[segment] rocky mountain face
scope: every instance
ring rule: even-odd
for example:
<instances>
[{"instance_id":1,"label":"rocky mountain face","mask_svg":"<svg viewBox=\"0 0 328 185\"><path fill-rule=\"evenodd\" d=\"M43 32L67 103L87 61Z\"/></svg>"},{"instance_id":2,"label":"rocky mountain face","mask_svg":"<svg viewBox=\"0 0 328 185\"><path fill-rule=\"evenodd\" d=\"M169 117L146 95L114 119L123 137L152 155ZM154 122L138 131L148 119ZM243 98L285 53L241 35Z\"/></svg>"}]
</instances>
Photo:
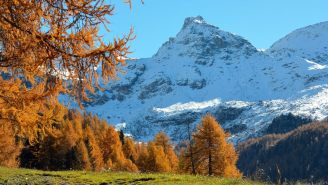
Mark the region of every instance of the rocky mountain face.
<instances>
[{"instance_id":1,"label":"rocky mountain face","mask_svg":"<svg viewBox=\"0 0 328 185\"><path fill-rule=\"evenodd\" d=\"M188 124L194 128L206 112L212 113L227 131L231 132L231 141L236 143L251 137L263 135L275 117L290 113L314 120L321 120L328 116L328 22L321 23L296 30L272 45L272 47L264 51L256 49L252 44L242 37L222 30L215 26L208 24L201 16L186 19L180 32L174 37L165 42L153 57L129 61L124 73L120 74L119 79L105 86L106 90L93 96L93 101L87 104L86 110L98 115L126 132L131 134L138 140L150 140L157 131L165 130L176 142L182 140L186 137ZM62 101L68 101L64 97Z\"/></svg>"}]
</instances>

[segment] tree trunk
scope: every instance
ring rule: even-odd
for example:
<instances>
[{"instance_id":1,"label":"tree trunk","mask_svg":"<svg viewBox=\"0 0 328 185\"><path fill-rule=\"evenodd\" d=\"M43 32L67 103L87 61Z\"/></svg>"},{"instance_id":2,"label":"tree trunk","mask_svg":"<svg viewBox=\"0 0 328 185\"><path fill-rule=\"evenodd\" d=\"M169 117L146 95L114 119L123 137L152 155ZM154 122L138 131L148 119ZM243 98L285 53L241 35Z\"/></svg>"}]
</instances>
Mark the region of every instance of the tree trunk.
<instances>
[{"instance_id":1,"label":"tree trunk","mask_svg":"<svg viewBox=\"0 0 328 185\"><path fill-rule=\"evenodd\" d=\"M195 165L194 160L193 153L193 149L191 135L190 127L190 123L187 124L188 132L188 136L190 151L190 157L192 170L192 174L195 175L196 175Z\"/></svg>"},{"instance_id":2,"label":"tree trunk","mask_svg":"<svg viewBox=\"0 0 328 185\"><path fill-rule=\"evenodd\" d=\"M209 159L208 164L208 174L210 177L213 173L212 166L212 158L211 151L209 151L208 161Z\"/></svg>"},{"instance_id":3,"label":"tree trunk","mask_svg":"<svg viewBox=\"0 0 328 185\"><path fill-rule=\"evenodd\" d=\"M209 151L208 156L208 174L210 177L213 173L213 171L212 164L213 166L212 162L213 164L212 159L212 155L211 150L213 146L212 147L212 142L211 138L208 138L208 153Z\"/></svg>"}]
</instances>

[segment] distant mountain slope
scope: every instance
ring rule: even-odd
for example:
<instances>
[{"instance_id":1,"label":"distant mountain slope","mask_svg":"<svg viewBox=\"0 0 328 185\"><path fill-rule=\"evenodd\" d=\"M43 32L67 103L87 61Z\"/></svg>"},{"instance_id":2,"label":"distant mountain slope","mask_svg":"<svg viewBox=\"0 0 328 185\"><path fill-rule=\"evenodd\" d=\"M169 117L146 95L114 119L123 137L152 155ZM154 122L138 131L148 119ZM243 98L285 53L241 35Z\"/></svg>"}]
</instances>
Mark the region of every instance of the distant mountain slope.
<instances>
[{"instance_id":1,"label":"distant mountain slope","mask_svg":"<svg viewBox=\"0 0 328 185\"><path fill-rule=\"evenodd\" d=\"M279 135L269 135L256 139L249 140L240 144L238 148L239 152L238 168L248 177L261 178L264 180L268 181L268 177L273 182L280 183L285 182L306 181L310 183L325 182L328 180L327 176L328 172L327 166L328 164L327 158L328 152L328 122L324 122L320 123L312 123L298 128L288 133Z\"/></svg>"},{"instance_id":2,"label":"distant mountain slope","mask_svg":"<svg viewBox=\"0 0 328 185\"><path fill-rule=\"evenodd\" d=\"M206 23L201 16L186 19L180 32L164 44L153 57L128 62L126 73L119 76L119 80L107 85L104 92L99 92L93 97L93 101L87 104L87 110L96 114L106 119L111 123L116 125L140 140L148 140L158 131L165 130L177 141L185 139L187 124L196 125L205 112L212 112L226 129L233 133L231 139L236 143L250 137L261 135L274 118L284 113L291 113L319 120L328 116L328 71L325 54L325 48L328 44L328 37L325 36L328 31L327 26L318 26L320 30L304 28L307 32L300 30L290 34L293 39L282 39L266 51L259 51L249 42L240 36L224 31L215 26ZM314 39L311 45L302 47L298 45L305 38L309 32L316 34L322 33L322 39ZM318 46L315 50L315 54L311 55L311 46ZM307 51L306 55L299 55ZM314 56L324 57L322 59Z\"/></svg>"}]
</instances>

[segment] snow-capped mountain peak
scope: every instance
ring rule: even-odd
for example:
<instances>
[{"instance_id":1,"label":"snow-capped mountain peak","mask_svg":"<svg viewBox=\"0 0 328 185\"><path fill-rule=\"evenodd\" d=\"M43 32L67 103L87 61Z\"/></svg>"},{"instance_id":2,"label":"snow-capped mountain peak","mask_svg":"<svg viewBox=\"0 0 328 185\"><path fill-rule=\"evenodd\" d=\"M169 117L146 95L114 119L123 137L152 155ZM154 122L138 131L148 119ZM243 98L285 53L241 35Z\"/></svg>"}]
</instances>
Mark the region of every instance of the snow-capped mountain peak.
<instances>
[{"instance_id":1,"label":"snow-capped mountain peak","mask_svg":"<svg viewBox=\"0 0 328 185\"><path fill-rule=\"evenodd\" d=\"M207 23L201 16L196 17L190 17L185 19L184 24L182 28L178 34L174 38L170 38L169 41L165 42L155 55L156 58L160 59L172 57L187 56L195 57L200 56L204 58L212 57L219 54L225 53L228 55L239 52L240 53L247 53L250 55L253 53L257 52L257 49L250 43L245 39L240 36L222 30L217 27Z\"/></svg>"},{"instance_id":2,"label":"snow-capped mountain peak","mask_svg":"<svg viewBox=\"0 0 328 185\"><path fill-rule=\"evenodd\" d=\"M190 17L186 18L184 22L182 30L183 29L184 29L193 24L207 24L203 17L202 16L198 16L196 17Z\"/></svg>"},{"instance_id":3,"label":"snow-capped mountain peak","mask_svg":"<svg viewBox=\"0 0 328 185\"><path fill-rule=\"evenodd\" d=\"M120 81L115 81L106 87L106 91L100 92L94 97L94 101L88 104L87 110L96 114L113 124L126 123L125 132L130 133L139 140L150 140L158 131L165 130L176 142L184 139L186 135L186 125L190 124L194 126L200 121L200 117L207 112L212 113L222 125L226 129L232 133L231 140L235 142L241 141L250 137L261 135L275 117L285 113L290 113L309 117L313 119L322 119L328 116L328 62L328 56L324 55L328 46L328 31L325 23L312 26L297 30L274 44L269 50L259 51L248 41L242 37L220 29L207 23L201 16L186 19L182 28L177 35L162 45L154 56L150 58L128 61L127 73L119 76Z\"/></svg>"}]
</instances>

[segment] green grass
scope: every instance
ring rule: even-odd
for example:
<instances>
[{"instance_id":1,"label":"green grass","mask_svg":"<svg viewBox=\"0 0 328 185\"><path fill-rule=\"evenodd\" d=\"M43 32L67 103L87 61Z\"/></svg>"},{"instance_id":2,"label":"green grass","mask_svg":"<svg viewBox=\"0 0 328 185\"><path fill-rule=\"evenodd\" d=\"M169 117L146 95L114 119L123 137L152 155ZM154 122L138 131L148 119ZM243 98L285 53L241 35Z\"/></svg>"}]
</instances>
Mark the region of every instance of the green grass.
<instances>
[{"instance_id":1,"label":"green grass","mask_svg":"<svg viewBox=\"0 0 328 185\"><path fill-rule=\"evenodd\" d=\"M61 185L69 185L73 184L84 185L90 184L94 185L119 184L163 184L186 185L190 184L201 185L259 185L262 183L240 179L229 179L213 177L199 176L184 175L168 174L150 174L136 173L114 172L95 172L73 171L63 171L55 172L34 170L24 169L13 169L0 167L0 185L4 184L13 185L19 184L38 185L56 184Z\"/></svg>"}]
</instances>

